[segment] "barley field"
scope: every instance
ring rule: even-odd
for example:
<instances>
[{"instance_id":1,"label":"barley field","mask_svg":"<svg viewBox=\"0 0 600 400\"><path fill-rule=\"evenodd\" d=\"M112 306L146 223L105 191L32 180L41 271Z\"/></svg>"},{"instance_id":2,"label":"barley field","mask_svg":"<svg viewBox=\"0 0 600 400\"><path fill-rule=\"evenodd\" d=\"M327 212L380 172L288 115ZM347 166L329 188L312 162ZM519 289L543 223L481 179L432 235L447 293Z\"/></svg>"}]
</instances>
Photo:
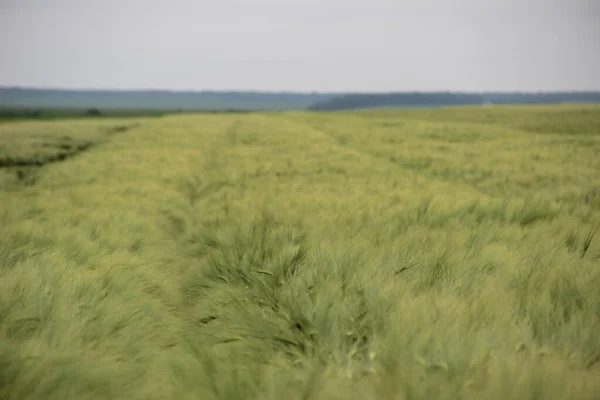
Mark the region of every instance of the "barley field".
<instances>
[{"instance_id":1,"label":"barley field","mask_svg":"<svg viewBox=\"0 0 600 400\"><path fill-rule=\"evenodd\" d=\"M150 118L1 123L0 133L0 398L8 400L75 399L273 399L405 400L428 399L600 399L600 231L600 156L600 106L536 106L338 113L287 113L190 115Z\"/></svg>"}]
</instances>

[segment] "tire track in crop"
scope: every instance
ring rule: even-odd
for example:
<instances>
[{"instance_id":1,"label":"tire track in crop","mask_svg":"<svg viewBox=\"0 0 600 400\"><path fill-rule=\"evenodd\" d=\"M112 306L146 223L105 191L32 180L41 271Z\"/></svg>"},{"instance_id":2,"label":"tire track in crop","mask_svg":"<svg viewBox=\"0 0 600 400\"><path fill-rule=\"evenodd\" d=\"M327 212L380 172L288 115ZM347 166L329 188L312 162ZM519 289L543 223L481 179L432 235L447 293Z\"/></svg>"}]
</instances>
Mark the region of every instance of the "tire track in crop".
<instances>
[{"instance_id":1,"label":"tire track in crop","mask_svg":"<svg viewBox=\"0 0 600 400\"><path fill-rule=\"evenodd\" d=\"M0 156L0 168L21 167L41 167L50 164L63 161L76 156L90 149L103 143L106 140L88 141L86 140L78 142L66 136L62 142L58 141L54 143L41 143L39 147L55 149L56 153L50 155L39 157L33 157L26 158L18 155L14 156L8 155L4 156ZM118 133L123 133L139 126L139 124L131 125L119 125L112 127L106 128L102 130L107 138ZM52 137L51 140L57 140Z\"/></svg>"}]
</instances>

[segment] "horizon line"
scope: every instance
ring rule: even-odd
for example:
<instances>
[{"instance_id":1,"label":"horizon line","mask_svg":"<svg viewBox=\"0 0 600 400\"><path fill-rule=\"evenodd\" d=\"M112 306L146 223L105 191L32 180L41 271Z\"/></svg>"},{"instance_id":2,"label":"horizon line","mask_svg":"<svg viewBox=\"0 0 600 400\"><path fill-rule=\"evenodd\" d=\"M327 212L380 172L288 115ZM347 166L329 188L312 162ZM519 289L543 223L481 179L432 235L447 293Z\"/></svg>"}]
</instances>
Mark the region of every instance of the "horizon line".
<instances>
[{"instance_id":1,"label":"horizon line","mask_svg":"<svg viewBox=\"0 0 600 400\"><path fill-rule=\"evenodd\" d=\"M35 90L40 91L44 90L51 91L84 92L127 92L131 93L140 92L156 92L171 93L175 94L180 93L249 93L272 94L326 95L374 95L397 94L412 94L416 93L431 94L445 93L454 94L546 94L569 93L600 93L600 89L558 90L481 90L477 91L473 90L450 90L446 89L432 90L401 90L371 91L358 91L354 90L342 91L295 90L235 89L169 89L147 88L73 88L17 85L4 85L0 84L0 89Z\"/></svg>"}]
</instances>

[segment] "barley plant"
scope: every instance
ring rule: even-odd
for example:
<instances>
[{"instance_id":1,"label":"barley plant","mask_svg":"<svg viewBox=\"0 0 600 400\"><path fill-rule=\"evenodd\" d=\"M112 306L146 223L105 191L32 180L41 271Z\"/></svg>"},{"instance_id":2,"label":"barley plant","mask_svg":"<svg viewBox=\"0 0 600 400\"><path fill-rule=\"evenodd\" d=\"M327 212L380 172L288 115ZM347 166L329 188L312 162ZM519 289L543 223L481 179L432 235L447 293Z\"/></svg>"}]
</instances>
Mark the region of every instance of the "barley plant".
<instances>
[{"instance_id":1,"label":"barley plant","mask_svg":"<svg viewBox=\"0 0 600 400\"><path fill-rule=\"evenodd\" d=\"M104 120L2 123L0 127L0 396L1 400L84 399L359 399L600 399L600 238L596 234L600 221L600 108L593 106L466 108L427 111L371 111L347 113L313 113L180 115L134 121Z\"/></svg>"}]
</instances>

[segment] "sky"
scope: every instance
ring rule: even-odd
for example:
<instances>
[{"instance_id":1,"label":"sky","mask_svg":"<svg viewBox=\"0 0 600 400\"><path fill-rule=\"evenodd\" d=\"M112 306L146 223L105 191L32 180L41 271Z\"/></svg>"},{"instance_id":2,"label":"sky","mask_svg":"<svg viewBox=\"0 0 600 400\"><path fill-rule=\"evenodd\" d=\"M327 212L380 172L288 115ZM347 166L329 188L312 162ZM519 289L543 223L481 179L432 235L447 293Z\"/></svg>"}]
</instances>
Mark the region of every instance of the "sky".
<instances>
[{"instance_id":1,"label":"sky","mask_svg":"<svg viewBox=\"0 0 600 400\"><path fill-rule=\"evenodd\" d=\"M458 91L533 91L600 90L600 0L244 0L0 0L0 86L83 89L245 90L321 92Z\"/></svg>"}]
</instances>

